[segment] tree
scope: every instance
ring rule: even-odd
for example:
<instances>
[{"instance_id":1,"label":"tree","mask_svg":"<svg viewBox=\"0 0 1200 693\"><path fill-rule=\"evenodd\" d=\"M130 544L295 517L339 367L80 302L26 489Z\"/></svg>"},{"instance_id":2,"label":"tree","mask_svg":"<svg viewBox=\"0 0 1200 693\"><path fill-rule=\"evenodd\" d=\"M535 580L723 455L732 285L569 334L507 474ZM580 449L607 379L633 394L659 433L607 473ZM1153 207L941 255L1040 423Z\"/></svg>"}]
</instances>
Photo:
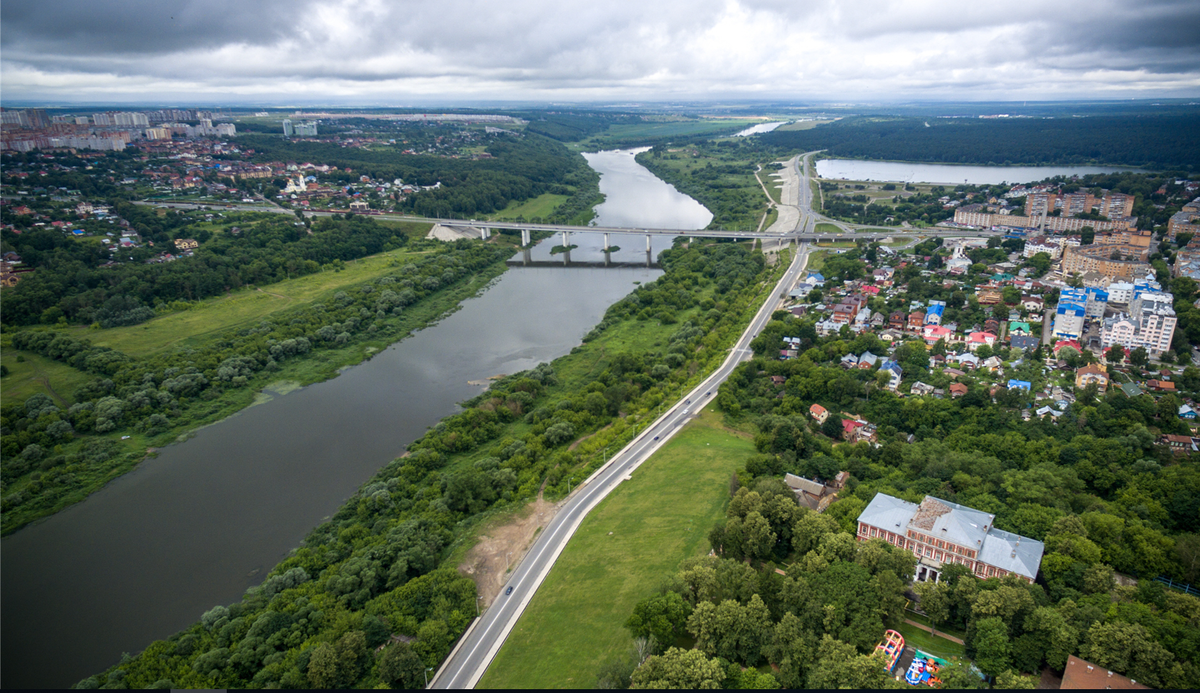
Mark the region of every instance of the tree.
<instances>
[{"instance_id":1,"label":"tree","mask_svg":"<svg viewBox=\"0 0 1200 693\"><path fill-rule=\"evenodd\" d=\"M1039 680L1032 676L1022 675L1012 670L1007 670L997 676L995 687L1001 689L1037 689Z\"/></svg>"},{"instance_id":2,"label":"tree","mask_svg":"<svg viewBox=\"0 0 1200 693\"><path fill-rule=\"evenodd\" d=\"M1134 365L1143 368L1148 364L1149 360L1147 350L1143 347L1138 346L1130 354L1130 362Z\"/></svg>"},{"instance_id":3,"label":"tree","mask_svg":"<svg viewBox=\"0 0 1200 693\"><path fill-rule=\"evenodd\" d=\"M711 690L721 688L725 677L725 673L720 663L707 657L699 650L688 650L672 647L666 653L649 657L632 675L630 689L702 689Z\"/></svg>"},{"instance_id":4,"label":"tree","mask_svg":"<svg viewBox=\"0 0 1200 693\"><path fill-rule=\"evenodd\" d=\"M1119 344L1114 344L1106 351L1106 360L1111 364L1119 364L1125 359L1125 348Z\"/></svg>"},{"instance_id":5,"label":"tree","mask_svg":"<svg viewBox=\"0 0 1200 693\"><path fill-rule=\"evenodd\" d=\"M670 591L642 600L635 606L633 614L625 624L635 637L652 638L662 647L669 645L678 637L686 633L687 620L693 609L678 593Z\"/></svg>"},{"instance_id":6,"label":"tree","mask_svg":"<svg viewBox=\"0 0 1200 693\"><path fill-rule=\"evenodd\" d=\"M817 660L811 669L808 678L808 688L817 689L857 688L862 689L876 689L885 688L890 680L881 654L859 655L853 646L835 639L826 633L818 647Z\"/></svg>"},{"instance_id":7,"label":"tree","mask_svg":"<svg viewBox=\"0 0 1200 693\"><path fill-rule=\"evenodd\" d=\"M842 419L838 415L830 414L821 427L821 432L826 436L834 440L840 440L843 433Z\"/></svg>"},{"instance_id":8,"label":"tree","mask_svg":"<svg viewBox=\"0 0 1200 693\"><path fill-rule=\"evenodd\" d=\"M360 631L350 631L333 643L322 643L315 648L309 662L308 677L311 684L317 688L349 688L357 679L361 670L360 660L367 651L364 634Z\"/></svg>"},{"instance_id":9,"label":"tree","mask_svg":"<svg viewBox=\"0 0 1200 693\"><path fill-rule=\"evenodd\" d=\"M938 583L927 581L917 583L912 587L920 599L919 605L935 626L945 624L950 616L949 584Z\"/></svg>"},{"instance_id":10,"label":"tree","mask_svg":"<svg viewBox=\"0 0 1200 693\"><path fill-rule=\"evenodd\" d=\"M1183 677L1182 668L1169 651L1156 641L1148 630L1140 624L1120 622L1106 623L1095 623L1088 632L1085 645L1080 649L1080 656L1099 666L1108 668L1155 688L1181 688Z\"/></svg>"},{"instance_id":11,"label":"tree","mask_svg":"<svg viewBox=\"0 0 1200 693\"><path fill-rule=\"evenodd\" d=\"M424 663L408 643L394 643L385 649L379 659L378 672L381 680L392 688L415 689L423 686L424 682L423 676L425 667Z\"/></svg>"},{"instance_id":12,"label":"tree","mask_svg":"<svg viewBox=\"0 0 1200 693\"><path fill-rule=\"evenodd\" d=\"M1009 668L1011 657L1011 647L1009 639L1008 628L1000 618L992 617L979 620L975 624L973 644L975 662L984 673L990 676L995 676Z\"/></svg>"}]
</instances>

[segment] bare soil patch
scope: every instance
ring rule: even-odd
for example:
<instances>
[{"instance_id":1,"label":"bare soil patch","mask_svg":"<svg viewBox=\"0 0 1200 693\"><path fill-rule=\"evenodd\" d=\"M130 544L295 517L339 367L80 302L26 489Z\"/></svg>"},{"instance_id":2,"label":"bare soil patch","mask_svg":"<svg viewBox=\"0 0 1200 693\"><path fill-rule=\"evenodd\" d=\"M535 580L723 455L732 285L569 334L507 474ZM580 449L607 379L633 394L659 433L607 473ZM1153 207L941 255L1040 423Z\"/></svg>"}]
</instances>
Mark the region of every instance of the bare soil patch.
<instances>
[{"instance_id":1,"label":"bare soil patch","mask_svg":"<svg viewBox=\"0 0 1200 693\"><path fill-rule=\"evenodd\" d=\"M562 503L549 503L540 492L537 499L513 517L509 523L490 528L467 554L458 567L459 571L475 581L483 606L489 606L500 593L507 580L509 567L517 565L531 545L539 530L545 528L561 507Z\"/></svg>"}]
</instances>

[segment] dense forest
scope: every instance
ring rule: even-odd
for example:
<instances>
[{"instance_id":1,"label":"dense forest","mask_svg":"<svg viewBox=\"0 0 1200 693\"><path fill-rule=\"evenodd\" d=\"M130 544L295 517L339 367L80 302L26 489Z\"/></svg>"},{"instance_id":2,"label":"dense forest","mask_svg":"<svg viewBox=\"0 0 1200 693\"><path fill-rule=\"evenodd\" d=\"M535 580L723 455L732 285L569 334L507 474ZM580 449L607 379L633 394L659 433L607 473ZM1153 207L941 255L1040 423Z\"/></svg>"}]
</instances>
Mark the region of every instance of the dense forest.
<instances>
[{"instance_id":1,"label":"dense forest","mask_svg":"<svg viewBox=\"0 0 1200 693\"><path fill-rule=\"evenodd\" d=\"M444 562L449 548L487 510L519 507L546 485L547 492L565 493L568 473L586 473L603 462L603 444L624 441L665 396L698 379L723 356L756 306L768 271L761 255L736 244L715 244L707 247L664 251L660 259L666 274L613 305L574 355L502 379L408 447L411 454L392 462L371 479L327 522L313 530L300 547L234 605L214 607L190 628L79 684L79 688L113 687L421 687L425 668L437 666L474 615L475 587ZM662 338L653 350L612 351L606 336L640 326L655 328ZM588 434L602 447L570 449L570 443Z\"/></svg>"},{"instance_id":2,"label":"dense forest","mask_svg":"<svg viewBox=\"0 0 1200 693\"><path fill-rule=\"evenodd\" d=\"M1200 170L1200 115L1192 114L1153 116L1094 116L1082 118L948 119L932 118L849 117L807 130L775 131L758 136L764 147L787 151L825 150L829 156L924 162L1003 165L1014 164L1084 164L1095 163Z\"/></svg>"}]
</instances>

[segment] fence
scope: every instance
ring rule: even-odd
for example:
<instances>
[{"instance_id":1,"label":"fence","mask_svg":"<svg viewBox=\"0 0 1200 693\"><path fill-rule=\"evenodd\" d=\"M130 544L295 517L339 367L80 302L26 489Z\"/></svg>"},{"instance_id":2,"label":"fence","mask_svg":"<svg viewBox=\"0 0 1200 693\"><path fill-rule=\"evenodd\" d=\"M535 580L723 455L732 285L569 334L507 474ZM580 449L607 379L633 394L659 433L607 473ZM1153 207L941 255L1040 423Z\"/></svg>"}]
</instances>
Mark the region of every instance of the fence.
<instances>
[{"instance_id":1,"label":"fence","mask_svg":"<svg viewBox=\"0 0 1200 693\"><path fill-rule=\"evenodd\" d=\"M1164 576L1160 576L1154 579L1170 588L1178 590L1190 595L1200 597L1200 589L1196 588L1191 585L1178 582Z\"/></svg>"}]
</instances>

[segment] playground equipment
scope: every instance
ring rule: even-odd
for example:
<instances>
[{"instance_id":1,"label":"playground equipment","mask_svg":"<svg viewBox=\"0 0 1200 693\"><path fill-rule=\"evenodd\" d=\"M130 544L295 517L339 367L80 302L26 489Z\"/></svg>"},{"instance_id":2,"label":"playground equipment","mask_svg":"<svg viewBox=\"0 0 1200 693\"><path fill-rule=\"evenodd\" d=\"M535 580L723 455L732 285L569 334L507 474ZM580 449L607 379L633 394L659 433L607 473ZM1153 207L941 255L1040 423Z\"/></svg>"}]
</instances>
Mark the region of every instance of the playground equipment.
<instances>
[{"instance_id":1,"label":"playground equipment","mask_svg":"<svg viewBox=\"0 0 1200 693\"><path fill-rule=\"evenodd\" d=\"M876 646L876 651L883 652L886 658L886 670L890 673L894 670L897 663L902 655L905 648L905 641L903 637L899 632L890 629L885 632L884 639Z\"/></svg>"},{"instance_id":2,"label":"playground equipment","mask_svg":"<svg viewBox=\"0 0 1200 693\"><path fill-rule=\"evenodd\" d=\"M913 660L906 673L905 678L910 685L919 685L936 686L942 682L937 675L946 661L932 656L919 650L915 650Z\"/></svg>"}]
</instances>

